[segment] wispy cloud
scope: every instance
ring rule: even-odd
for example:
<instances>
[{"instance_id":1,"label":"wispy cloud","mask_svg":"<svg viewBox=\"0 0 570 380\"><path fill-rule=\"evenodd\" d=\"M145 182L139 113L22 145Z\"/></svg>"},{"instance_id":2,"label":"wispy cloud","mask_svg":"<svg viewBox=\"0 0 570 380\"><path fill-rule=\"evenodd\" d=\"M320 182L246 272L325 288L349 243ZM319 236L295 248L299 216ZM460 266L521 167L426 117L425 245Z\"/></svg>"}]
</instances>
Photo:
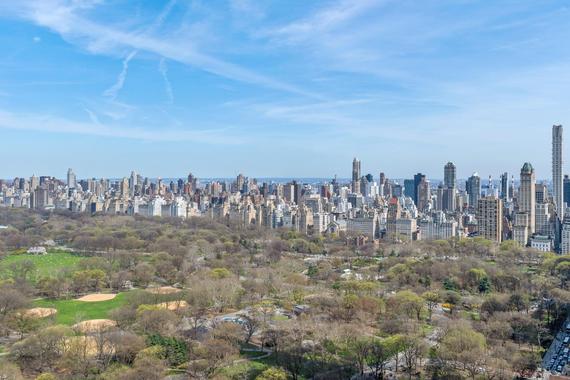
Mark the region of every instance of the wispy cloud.
<instances>
[{"instance_id":1,"label":"wispy cloud","mask_svg":"<svg viewBox=\"0 0 570 380\"><path fill-rule=\"evenodd\" d=\"M266 35L284 38L292 42L298 42L303 40L315 38L315 34L327 32L331 31L347 23L371 9L387 2L384 0L361 0L357 1L347 0L342 0L319 10L313 14L305 18L294 21L286 25L270 30L264 32Z\"/></svg>"},{"instance_id":2,"label":"wispy cloud","mask_svg":"<svg viewBox=\"0 0 570 380\"><path fill-rule=\"evenodd\" d=\"M168 77L168 68L167 66L164 58L161 58L161 59L159 63L159 71L161 74L163 78L165 86L165 90L168 98L169 103L172 104L174 103L174 97L172 88L171 83Z\"/></svg>"},{"instance_id":3,"label":"wispy cloud","mask_svg":"<svg viewBox=\"0 0 570 380\"><path fill-rule=\"evenodd\" d=\"M151 130L139 128L124 127L119 125L111 125L100 123L92 111L84 109L90 116L91 122L87 123L49 115L37 115L17 114L4 110L0 110L0 129L4 129L71 134L76 135L94 136L158 142L195 142L213 144L228 144L232 145L242 143L242 139L238 136L233 136L228 128L204 130L172 129L164 129Z\"/></svg>"},{"instance_id":4,"label":"wispy cloud","mask_svg":"<svg viewBox=\"0 0 570 380\"><path fill-rule=\"evenodd\" d=\"M116 54L125 48L150 52L177 62L196 67L208 72L228 79L313 98L322 98L322 96L294 85L204 53L198 50L193 42L183 38L170 37L165 35L158 36L122 30L112 26L98 23L82 16L77 7L71 6L65 2L55 0L35 1L23 5L19 4L10 9L21 17L32 20L36 24L50 29L58 33L69 42L80 45L94 53Z\"/></svg>"},{"instance_id":5,"label":"wispy cloud","mask_svg":"<svg viewBox=\"0 0 570 380\"><path fill-rule=\"evenodd\" d=\"M103 95L108 97L114 100L117 98L118 94L123 87L127 76L129 66L129 62L134 58L138 51L134 50L128 54L122 62L122 70L119 74L115 83L110 87L104 91Z\"/></svg>"},{"instance_id":6,"label":"wispy cloud","mask_svg":"<svg viewBox=\"0 0 570 380\"><path fill-rule=\"evenodd\" d=\"M96 125L100 125L101 124L99 119L97 115L91 110L86 107L84 107L84 110L88 115L92 123Z\"/></svg>"}]
</instances>

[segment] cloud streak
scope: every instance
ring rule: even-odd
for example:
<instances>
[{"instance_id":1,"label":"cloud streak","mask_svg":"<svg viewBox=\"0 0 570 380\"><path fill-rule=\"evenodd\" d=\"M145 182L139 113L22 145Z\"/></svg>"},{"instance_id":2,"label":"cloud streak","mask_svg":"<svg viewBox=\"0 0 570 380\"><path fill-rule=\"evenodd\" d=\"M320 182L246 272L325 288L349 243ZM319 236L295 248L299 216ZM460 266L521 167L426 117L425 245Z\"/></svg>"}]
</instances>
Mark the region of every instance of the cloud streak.
<instances>
[{"instance_id":1,"label":"cloud streak","mask_svg":"<svg viewBox=\"0 0 570 380\"><path fill-rule=\"evenodd\" d=\"M172 88L171 83L168 77L168 69L164 58L161 58L160 62L159 63L159 71L161 74L163 78L165 86L165 90L167 95L169 104L173 104L174 102L174 97Z\"/></svg>"},{"instance_id":2,"label":"cloud streak","mask_svg":"<svg viewBox=\"0 0 570 380\"><path fill-rule=\"evenodd\" d=\"M45 132L102 137L159 142L196 142L210 144L224 144L233 145L242 143L242 139L237 136L228 135L229 128L210 130L192 130L166 129L154 130L126 127L118 125L109 125L100 123L94 114L90 110L85 109L93 122L87 123L49 115L29 115L17 114L4 110L0 110L0 129Z\"/></svg>"},{"instance_id":3,"label":"cloud streak","mask_svg":"<svg viewBox=\"0 0 570 380\"><path fill-rule=\"evenodd\" d=\"M122 62L122 70L119 74L115 83L110 87L104 91L103 95L108 97L115 101L120 91L123 87L127 76L129 66L129 62L136 56L137 52L136 49L130 53L125 58Z\"/></svg>"},{"instance_id":4,"label":"cloud streak","mask_svg":"<svg viewBox=\"0 0 570 380\"><path fill-rule=\"evenodd\" d=\"M182 38L177 39L166 36L153 36L146 33L136 33L119 29L92 21L79 15L77 8L58 1L49 1L45 0L18 5L13 11L21 17L30 20L59 34L70 43L79 44L94 53L116 54L117 50L128 48L153 53L167 58L231 80L313 98L323 98L319 94L305 90L297 86L259 73L201 52L196 47L193 42Z\"/></svg>"}]
</instances>

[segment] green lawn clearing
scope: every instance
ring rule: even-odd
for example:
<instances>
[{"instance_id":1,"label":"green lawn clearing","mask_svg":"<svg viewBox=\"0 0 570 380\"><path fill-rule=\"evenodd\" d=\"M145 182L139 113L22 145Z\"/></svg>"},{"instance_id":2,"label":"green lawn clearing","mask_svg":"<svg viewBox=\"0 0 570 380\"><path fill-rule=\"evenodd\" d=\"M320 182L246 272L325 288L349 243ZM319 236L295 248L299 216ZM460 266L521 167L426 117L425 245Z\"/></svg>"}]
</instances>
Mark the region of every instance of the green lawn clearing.
<instances>
[{"instance_id":1,"label":"green lawn clearing","mask_svg":"<svg viewBox=\"0 0 570 380\"><path fill-rule=\"evenodd\" d=\"M127 300L127 293L119 293L114 299L106 301L92 302L86 302L74 300L50 300L44 299L34 301L34 307L45 307L58 309L55 319L58 324L72 325L80 321L94 319L107 319L110 311L126 304Z\"/></svg>"},{"instance_id":2,"label":"green lawn clearing","mask_svg":"<svg viewBox=\"0 0 570 380\"><path fill-rule=\"evenodd\" d=\"M70 252L54 250L49 250L46 255L36 255L23 253L21 254L11 254L1 259L0 260L0 276L4 278L11 276L10 269L9 270L11 264L28 260L32 262L35 268L32 272L31 279L36 282L39 278L53 275L63 268L75 268L79 262L84 258L76 255Z\"/></svg>"}]
</instances>

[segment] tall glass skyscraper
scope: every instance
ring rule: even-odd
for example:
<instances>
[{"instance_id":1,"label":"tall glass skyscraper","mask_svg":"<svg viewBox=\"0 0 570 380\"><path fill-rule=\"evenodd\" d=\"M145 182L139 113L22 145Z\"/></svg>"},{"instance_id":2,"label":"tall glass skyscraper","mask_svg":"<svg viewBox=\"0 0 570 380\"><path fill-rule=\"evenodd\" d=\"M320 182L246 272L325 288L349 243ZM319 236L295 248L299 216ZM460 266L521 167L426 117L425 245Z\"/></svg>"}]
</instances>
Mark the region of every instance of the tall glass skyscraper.
<instances>
[{"instance_id":1,"label":"tall glass skyscraper","mask_svg":"<svg viewBox=\"0 0 570 380\"><path fill-rule=\"evenodd\" d=\"M552 178L554 200L557 213L559 219L563 219L564 215L564 204L563 181L563 129L562 125L553 125L552 132L552 170L553 180Z\"/></svg>"}]
</instances>

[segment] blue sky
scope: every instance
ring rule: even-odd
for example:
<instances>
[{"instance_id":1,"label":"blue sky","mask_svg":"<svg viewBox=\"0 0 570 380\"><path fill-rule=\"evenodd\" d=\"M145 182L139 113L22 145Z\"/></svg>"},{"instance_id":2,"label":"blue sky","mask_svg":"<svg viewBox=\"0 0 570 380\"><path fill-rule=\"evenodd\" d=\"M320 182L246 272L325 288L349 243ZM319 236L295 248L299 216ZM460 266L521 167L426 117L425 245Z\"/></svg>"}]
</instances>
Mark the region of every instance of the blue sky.
<instances>
[{"instance_id":1,"label":"blue sky","mask_svg":"<svg viewBox=\"0 0 570 380\"><path fill-rule=\"evenodd\" d=\"M570 8L564 0L471 1L467 0L329 0L325 1L213 0L38 0L0 1L0 131L2 138L0 178L44 173L63 177L68 166L74 168L79 177L127 175L132 169L149 176L177 177L192 172L201 177L232 176L241 171L252 176L349 176L352 156L360 157L364 173L385 171L390 178L408 177L419 170L438 179L447 160L455 161L461 178L476 170L484 177L506 171L519 171L524 161L532 162L540 179L550 177L550 137L552 124L570 121Z\"/></svg>"}]
</instances>

